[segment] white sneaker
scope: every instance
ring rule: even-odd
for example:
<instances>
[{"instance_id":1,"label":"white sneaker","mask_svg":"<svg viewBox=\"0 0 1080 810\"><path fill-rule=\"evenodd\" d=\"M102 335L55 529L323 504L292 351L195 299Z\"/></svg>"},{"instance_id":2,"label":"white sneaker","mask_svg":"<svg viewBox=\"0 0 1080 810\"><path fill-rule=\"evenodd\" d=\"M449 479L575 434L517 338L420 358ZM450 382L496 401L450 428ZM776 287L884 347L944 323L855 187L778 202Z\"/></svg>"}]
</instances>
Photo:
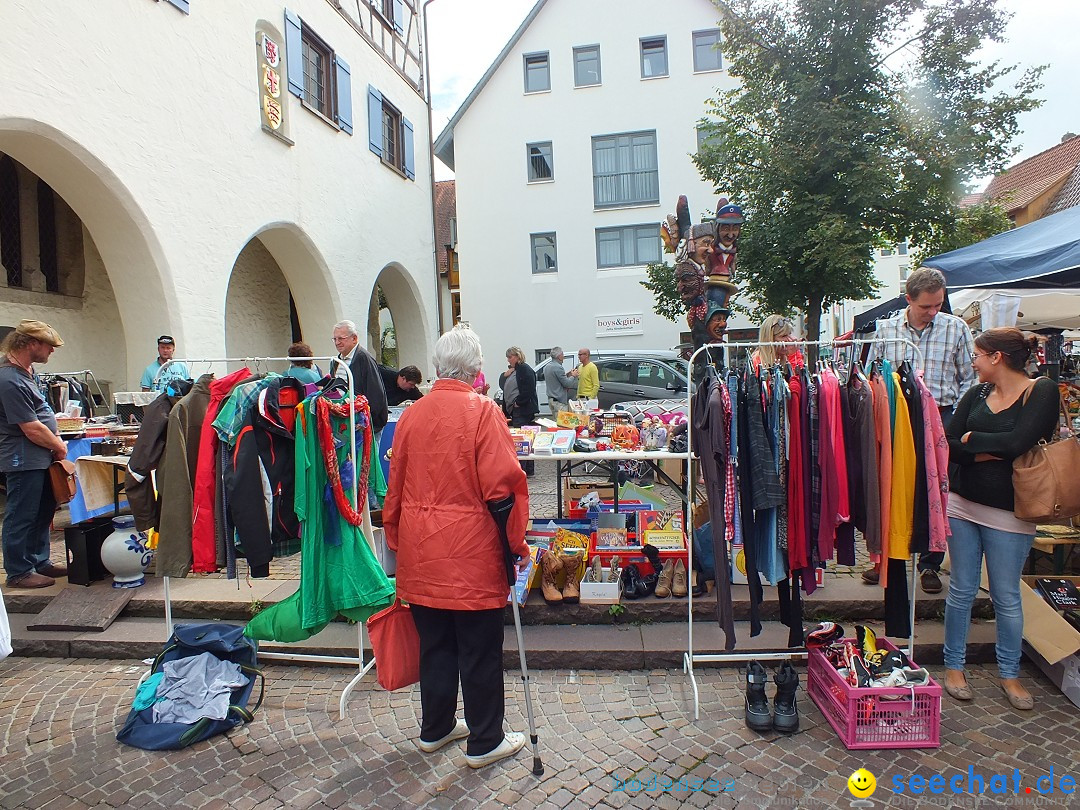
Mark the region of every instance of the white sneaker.
<instances>
[{"instance_id":1,"label":"white sneaker","mask_svg":"<svg viewBox=\"0 0 1080 810\"><path fill-rule=\"evenodd\" d=\"M465 755L466 763L471 768L481 768L513 755L520 751L525 746L525 734L511 732L506 734L503 740L497 747L487 754L476 756Z\"/></svg>"},{"instance_id":2,"label":"white sneaker","mask_svg":"<svg viewBox=\"0 0 1080 810\"><path fill-rule=\"evenodd\" d=\"M423 753L433 753L449 743L468 736L470 732L469 728L464 720L457 720L455 726L450 733L437 741L427 742L421 739L417 740L417 746Z\"/></svg>"}]
</instances>

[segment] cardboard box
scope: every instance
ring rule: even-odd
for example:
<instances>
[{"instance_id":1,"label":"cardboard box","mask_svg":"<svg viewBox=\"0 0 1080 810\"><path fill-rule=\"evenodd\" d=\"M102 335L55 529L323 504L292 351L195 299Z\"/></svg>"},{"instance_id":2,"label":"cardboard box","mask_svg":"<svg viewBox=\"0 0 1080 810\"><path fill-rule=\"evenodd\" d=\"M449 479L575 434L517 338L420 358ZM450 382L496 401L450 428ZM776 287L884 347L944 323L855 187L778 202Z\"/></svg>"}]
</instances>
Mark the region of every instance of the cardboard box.
<instances>
[{"instance_id":1,"label":"cardboard box","mask_svg":"<svg viewBox=\"0 0 1080 810\"><path fill-rule=\"evenodd\" d=\"M1062 614L1050 606L1037 591L1033 583L1040 577L1023 576L1020 586L1024 617L1023 650L1027 655L1076 707L1080 707L1080 632L1067 623ZM1080 576L1055 576L1054 578L1067 579L1080 586ZM982 586L987 587L985 567Z\"/></svg>"},{"instance_id":2,"label":"cardboard box","mask_svg":"<svg viewBox=\"0 0 1080 810\"><path fill-rule=\"evenodd\" d=\"M580 412L568 411L560 411L556 416L556 423L558 427L565 428L576 428L582 426L588 426L589 422L589 414Z\"/></svg>"},{"instance_id":3,"label":"cardboard box","mask_svg":"<svg viewBox=\"0 0 1080 810\"><path fill-rule=\"evenodd\" d=\"M601 583L596 583L581 581L580 586L580 603L585 604L591 604L604 605L619 604L621 593L619 581L611 582L606 581L610 573L610 568L602 568L602 574L605 581Z\"/></svg>"},{"instance_id":4,"label":"cardboard box","mask_svg":"<svg viewBox=\"0 0 1080 810\"><path fill-rule=\"evenodd\" d=\"M685 487L685 472L686 462L679 459L662 459L659 463L660 469L678 485L681 487Z\"/></svg>"},{"instance_id":5,"label":"cardboard box","mask_svg":"<svg viewBox=\"0 0 1080 810\"><path fill-rule=\"evenodd\" d=\"M564 509L577 506L578 501L588 493L594 491L604 500L611 500L614 496L614 487L610 482L598 481L581 481L577 479L569 478L564 481L562 496Z\"/></svg>"}]
</instances>

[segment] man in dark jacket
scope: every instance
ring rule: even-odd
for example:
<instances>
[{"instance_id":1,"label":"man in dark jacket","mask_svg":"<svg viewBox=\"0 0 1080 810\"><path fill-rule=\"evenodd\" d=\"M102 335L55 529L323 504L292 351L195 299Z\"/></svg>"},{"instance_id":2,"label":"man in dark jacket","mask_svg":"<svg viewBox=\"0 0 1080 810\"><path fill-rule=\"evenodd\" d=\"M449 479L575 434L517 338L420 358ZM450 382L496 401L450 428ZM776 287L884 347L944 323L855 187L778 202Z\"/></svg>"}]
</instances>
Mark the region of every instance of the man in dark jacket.
<instances>
[{"instance_id":1,"label":"man in dark jacket","mask_svg":"<svg viewBox=\"0 0 1080 810\"><path fill-rule=\"evenodd\" d=\"M330 374L345 378L345 373L341 366L342 362L348 365L353 377L353 394L363 394L368 400L372 422L372 429L376 440L388 421L387 397L379 367L375 360L359 343L359 338L355 323L350 320L344 320L335 325L333 332L333 340L339 359L331 362Z\"/></svg>"},{"instance_id":2,"label":"man in dark jacket","mask_svg":"<svg viewBox=\"0 0 1080 810\"><path fill-rule=\"evenodd\" d=\"M379 368L386 393L388 406L398 406L407 401L419 400L424 394L417 388L423 378L419 369L415 366L406 366L398 370L379 364Z\"/></svg>"}]
</instances>

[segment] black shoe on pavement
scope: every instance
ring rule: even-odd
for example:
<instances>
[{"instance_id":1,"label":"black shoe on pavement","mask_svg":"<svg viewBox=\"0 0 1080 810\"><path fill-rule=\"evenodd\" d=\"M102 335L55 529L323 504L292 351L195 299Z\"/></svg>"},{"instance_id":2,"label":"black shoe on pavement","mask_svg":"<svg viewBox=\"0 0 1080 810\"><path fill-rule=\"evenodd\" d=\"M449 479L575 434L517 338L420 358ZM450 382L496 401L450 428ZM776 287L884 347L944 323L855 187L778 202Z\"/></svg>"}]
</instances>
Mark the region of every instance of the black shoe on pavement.
<instances>
[{"instance_id":1,"label":"black shoe on pavement","mask_svg":"<svg viewBox=\"0 0 1080 810\"><path fill-rule=\"evenodd\" d=\"M764 667L757 661L751 661L748 665L746 676L745 707L745 725L752 730L763 732L771 731L773 727L773 719L765 689L768 681L768 674Z\"/></svg>"},{"instance_id":2,"label":"black shoe on pavement","mask_svg":"<svg viewBox=\"0 0 1080 810\"><path fill-rule=\"evenodd\" d=\"M781 733L793 733L799 730L799 719L796 695L799 684L799 675L789 661L784 661L774 677L777 688L774 703L773 729Z\"/></svg>"},{"instance_id":3,"label":"black shoe on pavement","mask_svg":"<svg viewBox=\"0 0 1080 810\"><path fill-rule=\"evenodd\" d=\"M936 594L942 592L942 585L938 572L928 569L922 571L920 579L922 590L928 594Z\"/></svg>"},{"instance_id":4,"label":"black shoe on pavement","mask_svg":"<svg viewBox=\"0 0 1080 810\"><path fill-rule=\"evenodd\" d=\"M862 573L862 579L864 583L875 585L879 583L880 577L880 573L876 566L867 570Z\"/></svg>"}]
</instances>

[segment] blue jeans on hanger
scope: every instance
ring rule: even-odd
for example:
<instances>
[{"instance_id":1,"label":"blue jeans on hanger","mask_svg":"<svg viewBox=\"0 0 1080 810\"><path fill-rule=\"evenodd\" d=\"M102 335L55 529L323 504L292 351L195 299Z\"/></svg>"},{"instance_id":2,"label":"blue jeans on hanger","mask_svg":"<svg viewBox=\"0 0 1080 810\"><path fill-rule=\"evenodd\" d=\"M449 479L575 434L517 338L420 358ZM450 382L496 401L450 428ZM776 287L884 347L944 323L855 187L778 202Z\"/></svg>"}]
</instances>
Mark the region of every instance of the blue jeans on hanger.
<instances>
[{"instance_id":1,"label":"blue jeans on hanger","mask_svg":"<svg viewBox=\"0 0 1080 810\"><path fill-rule=\"evenodd\" d=\"M963 670L965 662L966 645L971 619L971 610L980 585L983 557L986 561L991 598L995 612L997 634L996 655L1000 678L1018 678L1023 626L1023 617L1020 590L1021 573L1035 536L994 529L952 516L949 520L952 534L948 540L951 568L945 614L944 662L947 669Z\"/></svg>"}]
</instances>

